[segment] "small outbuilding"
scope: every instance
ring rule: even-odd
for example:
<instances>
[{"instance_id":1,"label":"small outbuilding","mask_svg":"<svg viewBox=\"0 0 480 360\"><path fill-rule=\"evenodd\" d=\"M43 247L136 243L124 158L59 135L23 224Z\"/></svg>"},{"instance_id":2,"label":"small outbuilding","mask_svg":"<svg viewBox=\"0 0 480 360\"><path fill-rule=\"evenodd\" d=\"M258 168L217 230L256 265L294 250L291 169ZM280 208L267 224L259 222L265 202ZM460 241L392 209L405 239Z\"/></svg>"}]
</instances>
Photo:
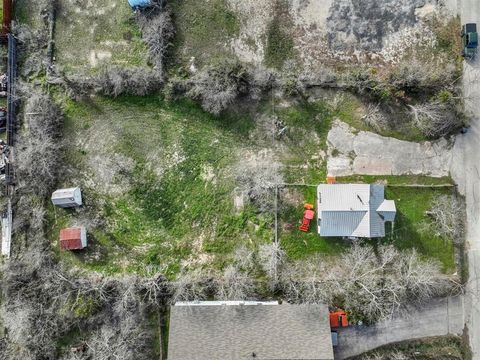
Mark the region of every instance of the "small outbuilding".
<instances>
[{"instance_id":1,"label":"small outbuilding","mask_svg":"<svg viewBox=\"0 0 480 360\"><path fill-rule=\"evenodd\" d=\"M51 199L53 204L56 206L63 208L78 207L82 205L82 197L81 190L78 186L73 188L69 188L56 190L52 195Z\"/></svg>"},{"instance_id":2,"label":"small outbuilding","mask_svg":"<svg viewBox=\"0 0 480 360\"><path fill-rule=\"evenodd\" d=\"M87 246L87 242L86 231L85 227L75 227L71 228L65 228L60 231L60 250L81 250Z\"/></svg>"}]
</instances>

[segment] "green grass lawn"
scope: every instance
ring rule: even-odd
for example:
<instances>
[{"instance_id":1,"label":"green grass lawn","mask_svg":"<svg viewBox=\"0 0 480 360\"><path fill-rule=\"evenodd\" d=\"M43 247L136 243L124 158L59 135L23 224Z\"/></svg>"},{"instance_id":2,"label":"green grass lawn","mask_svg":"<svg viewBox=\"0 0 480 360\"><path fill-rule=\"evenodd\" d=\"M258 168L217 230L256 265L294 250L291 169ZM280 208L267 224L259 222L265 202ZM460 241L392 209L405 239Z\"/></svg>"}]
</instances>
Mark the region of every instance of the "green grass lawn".
<instances>
[{"instance_id":1,"label":"green grass lawn","mask_svg":"<svg viewBox=\"0 0 480 360\"><path fill-rule=\"evenodd\" d=\"M434 235L432 229L432 221L426 214L436 196L452 193L453 188L422 188L398 187L394 185L422 184L429 185L448 184L452 182L450 178L433 178L417 176L403 176L399 177L389 176L353 176L340 178L336 180L343 183L373 183L379 181L393 185L386 187L386 199L396 200L397 215L393 230L387 225L387 236L383 239L373 239L368 241L374 244L393 244L400 249L416 249L422 257L437 259L441 264L444 272L451 273L456 271L453 242ZM315 220L313 221L309 233L304 233L298 230L303 214L303 203L309 203L316 204L316 187L293 187L285 191L297 192L298 202L297 206L287 205L285 209L280 213L281 227L279 238L288 256L293 259L300 259L315 253L334 255L340 253L349 246L349 242L341 239L333 238L321 238L317 233Z\"/></svg>"},{"instance_id":2,"label":"green grass lawn","mask_svg":"<svg viewBox=\"0 0 480 360\"><path fill-rule=\"evenodd\" d=\"M281 70L286 61L295 57L294 42L291 29L294 26L292 21L289 16L290 14L287 2L280 1L275 4L274 16L267 28L266 38L265 63L267 66Z\"/></svg>"},{"instance_id":3,"label":"green grass lawn","mask_svg":"<svg viewBox=\"0 0 480 360\"><path fill-rule=\"evenodd\" d=\"M391 123L394 124L387 128L373 128L369 126L359 117L348 117L345 121L347 124L360 131L368 131L373 132L385 137L392 137L401 140L419 142L428 140L426 136L417 128L414 126L406 113L399 112L388 114L391 119Z\"/></svg>"},{"instance_id":4,"label":"green grass lawn","mask_svg":"<svg viewBox=\"0 0 480 360\"><path fill-rule=\"evenodd\" d=\"M88 226L90 244L87 250L79 253L61 253L62 258L90 269L109 273L126 272L146 273L152 268L173 277L187 261L191 267L222 268L232 260L234 250L242 245L253 249L272 240L273 211L260 213L254 204L247 203L241 211L235 209L233 199L238 175L235 170L245 150L256 152L274 145L269 141L258 140L258 129L254 119L258 110L265 111L263 105L251 111L240 110L218 117L211 116L189 101L167 103L156 96L144 97L94 98L81 102L66 101L64 106L66 114L65 134L67 146L65 156L67 164L61 186L81 185L86 206L80 211L49 208L49 236L56 249L58 233L61 228L79 223ZM324 177L324 161L316 156L325 149L324 140L334 114L321 102L310 105L304 111L301 103L278 112L280 116L291 128L289 137L278 141L279 158L283 165L284 176L290 180L300 180L296 174L299 166L309 168L302 178L314 181ZM327 246L317 245L311 237L311 251L332 252ZM109 175L109 169L115 169L123 162L130 164Z\"/></svg>"},{"instance_id":5,"label":"green grass lawn","mask_svg":"<svg viewBox=\"0 0 480 360\"><path fill-rule=\"evenodd\" d=\"M415 248L421 255L439 260L441 263L445 272L450 273L455 272L454 248L453 242L434 235L431 226L431 221L426 213L430 208L432 201L435 196L452 193L452 189L413 188L400 188L386 187L386 198L395 200L397 208L397 215L393 230L383 241L385 243L392 243L400 249L408 249Z\"/></svg>"},{"instance_id":6,"label":"green grass lawn","mask_svg":"<svg viewBox=\"0 0 480 360\"><path fill-rule=\"evenodd\" d=\"M449 177L431 177L419 175L412 175L390 176L366 175L353 175L351 176L337 177L337 181L343 183L372 183L379 182L388 185L396 186L400 185L426 185L430 186L447 185L453 185L453 180Z\"/></svg>"},{"instance_id":7,"label":"green grass lawn","mask_svg":"<svg viewBox=\"0 0 480 360\"><path fill-rule=\"evenodd\" d=\"M90 269L109 273L126 272L145 273L155 269L173 278L182 267L221 269L232 261L235 249L241 245L253 249L273 240L273 201L271 210L261 213L255 204L247 202L242 209L236 209L233 200L238 181L238 169L245 155L268 149L272 150L281 163L284 182L315 185L326 180L325 157L326 137L333 118L344 119L352 115L344 109L335 112L326 102L305 103L300 101L276 109L275 114L289 128L284 137L274 140L258 119L273 113L270 104L259 104L257 108L240 109L218 117L211 116L189 101L166 102L157 96L147 97L91 98L81 103L63 99L66 115L65 134L67 146L65 156L67 165L60 186L81 185L86 205L80 211L49 208L49 237L57 250L58 231L63 227L81 223L88 227L90 244L87 250L79 253L61 253L63 258ZM398 215L393 235L381 241L393 243L401 249L416 248L422 255L440 260L446 272L454 271L452 244L430 234L425 213L434 196L451 190L402 188L392 187L387 188L387 197L397 201ZM280 240L289 258L298 259L317 253L336 255L350 245L341 239L323 239L317 236L314 224L307 234L298 231L305 201L315 204L316 187L288 187L292 194L288 199L280 198ZM390 184L445 184L451 179L404 177L353 177L340 180L350 182L373 182L381 180Z\"/></svg>"},{"instance_id":8,"label":"green grass lawn","mask_svg":"<svg viewBox=\"0 0 480 360\"><path fill-rule=\"evenodd\" d=\"M139 98L126 97L114 100L96 98L89 103L70 103L66 109L67 121L65 133L72 146L67 149L66 158L73 165L72 177L64 179L65 186L73 183L82 185L85 199L84 215L71 210L50 209L51 239L55 243L60 228L83 218L90 220L95 217L102 219L102 225L89 227L91 246L83 254L64 253L65 257L94 269L109 272L126 271L143 272L149 265L168 275L177 273L183 260L197 261L202 255L209 266L220 268L228 261L234 249L242 244L253 247L271 240L270 220L268 215L258 215L256 209L247 206L239 213L235 212L233 201L234 179L229 167L238 161L236 152L248 142L248 131L253 126L250 118L240 115L218 119L206 114L190 102L181 102L169 105L155 97ZM100 191L102 178L97 178L91 167L98 157L108 158L116 155L127 157L135 164L128 169L120 171L110 180L112 184L128 182L125 189L114 194ZM107 140L89 138L93 133L102 138L102 130L114 135ZM101 164L106 168L116 164ZM83 143L79 138L85 138L87 143Z\"/></svg>"},{"instance_id":9,"label":"green grass lawn","mask_svg":"<svg viewBox=\"0 0 480 360\"><path fill-rule=\"evenodd\" d=\"M260 213L255 204L247 202L241 211L234 208L234 191L237 186L238 167L244 155L270 149L282 164L282 173L285 181L319 182L325 179L325 161L321 154L326 150L325 139L333 118L343 115L330 109L325 102L305 103L299 102L277 110L276 114L289 128L286 136L276 140L254 119L271 114L271 107L261 104L253 109L233 111L220 117L210 116L190 101L166 102L156 96L144 97L92 98L79 103L57 97L63 102L66 115L65 134L67 146L65 156L67 164L61 186L81 185L86 205L80 211L49 208L49 236L56 250L58 233L61 228L79 223L88 226L90 244L87 250L79 253L61 253L62 258L90 269L109 273L126 272L144 273L154 269L173 277L186 262L191 268L202 267L220 269L230 262L236 248L242 245L253 249L273 239L273 210ZM295 257L316 252L334 254L337 247L326 241L320 242L312 232L306 246L291 241L290 246L285 242L289 254ZM305 195L311 198L315 194L307 189Z\"/></svg>"},{"instance_id":10,"label":"green grass lawn","mask_svg":"<svg viewBox=\"0 0 480 360\"><path fill-rule=\"evenodd\" d=\"M57 14L55 37L56 58L60 65L68 72L90 70L97 68L103 64L125 66L137 66L146 64L147 50L141 38L141 34L136 24L134 14L127 1L102 0L96 1L84 6L80 6L70 1L60 0L60 10Z\"/></svg>"},{"instance_id":11,"label":"green grass lawn","mask_svg":"<svg viewBox=\"0 0 480 360\"><path fill-rule=\"evenodd\" d=\"M422 176L352 176L338 178L337 181L343 183L372 183L379 182L387 184L385 194L387 199L395 200L397 211L393 232L387 228L387 236L380 242L388 244L392 243L400 249L410 249L414 248L423 256L436 259L441 262L443 269L446 273L455 272L454 248L453 242L434 235L432 229L433 224L430 218L425 213L430 209L433 199L437 196L445 194L452 194L454 187L425 187L421 188L403 187L397 185L445 185L452 184L452 180L446 177L442 178L434 178Z\"/></svg>"},{"instance_id":12,"label":"green grass lawn","mask_svg":"<svg viewBox=\"0 0 480 360\"><path fill-rule=\"evenodd\" d=\"M229 50L228 41L239 33L240 24L234 13L228 9L227 0L212 0L207 3L191 0L173 0L168 3L172 10L176 33L174 44L174 50L170 59L170 64L175 67L178 65L187 65L193 56L195 59L195 64L201 66L214 60L225 56L232 57L233 55Z\"/></svg>"},{"instance_id":13,"label":"green grass lawn","mask_svg":"<svg viewBox=\"0 0 480 360\"><path fill-rule=\"evenodd\" d=\"M276 106L274 111L269 102L264 111L268 113L274 113L288 128L283 141L288 144L290 151L282 155L283 161L287 166L284 172L285 181L289 183L296 183L317 184L325 181L326 175L326 166L327 136L333 120L337 118L346 121L356 117L357 104L354 98L345 96L338 106L334 108L324 101L299 101L287 107ZM315 192L308 189L304 189L307 197L314 196Z\"/></svg>"}]
</instances>

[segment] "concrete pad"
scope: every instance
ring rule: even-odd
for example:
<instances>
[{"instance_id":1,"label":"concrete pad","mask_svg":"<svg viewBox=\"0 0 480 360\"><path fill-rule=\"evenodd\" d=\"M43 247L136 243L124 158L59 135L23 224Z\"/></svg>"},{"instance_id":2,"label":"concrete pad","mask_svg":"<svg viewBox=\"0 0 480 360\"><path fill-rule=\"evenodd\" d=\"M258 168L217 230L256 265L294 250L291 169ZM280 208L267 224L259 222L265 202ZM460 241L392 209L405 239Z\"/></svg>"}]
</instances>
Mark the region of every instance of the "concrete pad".
<instances>
[{"instance_id":1,"label":"concrete pad","mask_svg":"<svg viewBox=\"0 0 480 360\"><path fill-rule=\"evenodd\" d=\"M363 131L358 132L348 125L336 119L327 137L328 151L327 164L328 172L335 176L343 176L356 174L365 175L426 175L436 177L448 176L452 159L452 145L445 138L432 142L415 143L382 136L371 132Z\"/></svg>"},{"instance_id":2,"label":"concrete pad","mask_svg":"<svg viewBox=\"0 0 480 360\"><path fill-rule=\"evenodd\" d=\"M354 159L353 163L353 167L352 171L356 174L362 174L367 172L371 175L384 175L393 173L393 165L391 161L387 159L377 158L372 158L363 156L359 156Z\"/></svg>"},{"instance_id":3,"label":"concrete pad","mask_svg":"<svg viewBox=\"0 0 480 360\"><path fill-rule=\"evenodd\" d=\"M342 153L347 154L354 150L354 142L355 136L352 132L352 128L345 123L338 120L336 120L333 127L332 127L327 136L327 143L329 148L336 149L342 149Z\"/></svg>"},{"instance_id":4,"label":"concrete pad","mask_svg":"<svg viewBox=\"0 0 480 360\"><path fill-rule=\"evenodd\" d=\"M329 157L328 164L328 170L329 174L335 174L335 176L347 176L351 174L350 170L352 166L352 159L347 156L343 155L335 157Z\"/></svg>"}]
</instances>

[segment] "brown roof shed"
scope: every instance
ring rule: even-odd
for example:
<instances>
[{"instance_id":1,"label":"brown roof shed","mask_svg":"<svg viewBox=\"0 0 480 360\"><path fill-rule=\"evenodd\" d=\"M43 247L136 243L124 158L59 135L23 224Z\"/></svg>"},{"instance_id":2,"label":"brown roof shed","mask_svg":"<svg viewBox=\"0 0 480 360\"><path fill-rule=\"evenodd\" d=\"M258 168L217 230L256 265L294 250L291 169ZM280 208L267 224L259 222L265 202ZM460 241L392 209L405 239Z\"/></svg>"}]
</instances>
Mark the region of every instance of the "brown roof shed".
<instances>
[{"instance_id":1,"label":"brown roof shed","mask_svg":"<svg viewBox=\"0 0 480 360\"><path fill-rule=\"evenodd\" d=\"M87 244L86 237L86 231L84 227L75 227L73 228L65 228L60 231L60 246L61 250L77 250L85 248Z\"/></svg>"}]
</instances>

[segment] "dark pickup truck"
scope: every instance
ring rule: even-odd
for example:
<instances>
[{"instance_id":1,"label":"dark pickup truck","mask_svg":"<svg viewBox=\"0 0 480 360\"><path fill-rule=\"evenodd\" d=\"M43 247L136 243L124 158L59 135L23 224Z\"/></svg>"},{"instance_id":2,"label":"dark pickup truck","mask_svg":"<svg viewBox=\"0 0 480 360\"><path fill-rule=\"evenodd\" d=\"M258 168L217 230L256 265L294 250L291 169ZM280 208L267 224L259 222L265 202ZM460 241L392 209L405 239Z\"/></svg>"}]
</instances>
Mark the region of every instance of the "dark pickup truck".
<instances>
[{"instance_id":1,"label":"dark pickup truck","mask_svg":"<svg viewBox=\"0 0 480 360\"><path fill-rule=\"evenodd\" d=\"M477 27L475 23L468 23L463 26L461 34L463 50L462 51L462 56L466 58L470 58L470 59L474 58L477 52L478 40Z\"/></svg>"}]
</instances>

